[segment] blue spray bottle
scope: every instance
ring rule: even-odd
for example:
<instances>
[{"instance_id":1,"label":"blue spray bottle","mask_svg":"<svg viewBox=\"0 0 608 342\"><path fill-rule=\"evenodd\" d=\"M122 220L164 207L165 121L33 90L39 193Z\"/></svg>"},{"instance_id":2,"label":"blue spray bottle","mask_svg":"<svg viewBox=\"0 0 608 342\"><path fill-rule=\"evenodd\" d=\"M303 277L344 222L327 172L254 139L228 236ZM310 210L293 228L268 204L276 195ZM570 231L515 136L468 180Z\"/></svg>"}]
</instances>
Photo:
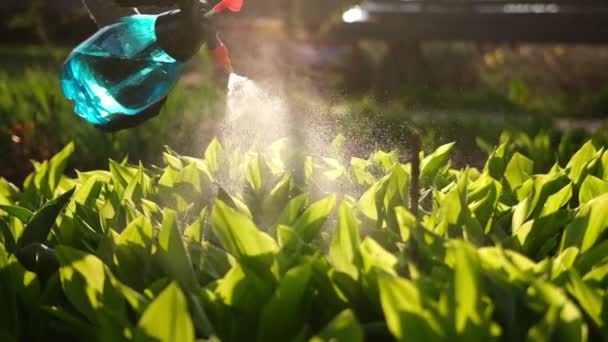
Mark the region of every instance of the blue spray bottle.
<instances>
[{"instance_id":1,"label":"blue spray bottle","mask_svg":"<svg viewBox=\"0 0 608 342\"><path fill-rule=\"evenodd\" d=\"M108 131L114 131L133 127L159 114L167 96L179 80L184 63L194 56L204 43L212 51L216 61L231 72L231 67L227 49L219 39L211 21L212 15L228 9L234 12L241 10L243 0L224 0L213 5L203 0L180 0L179 9L157 15L134 15L123 17L117 22L102 28L95 34L75 48L64 64L61 76L61 83L65 97L74 101L76 114L98 127ZM166 5L175 0L115 0L122 5Z\"/></svg>"}]
</instances>

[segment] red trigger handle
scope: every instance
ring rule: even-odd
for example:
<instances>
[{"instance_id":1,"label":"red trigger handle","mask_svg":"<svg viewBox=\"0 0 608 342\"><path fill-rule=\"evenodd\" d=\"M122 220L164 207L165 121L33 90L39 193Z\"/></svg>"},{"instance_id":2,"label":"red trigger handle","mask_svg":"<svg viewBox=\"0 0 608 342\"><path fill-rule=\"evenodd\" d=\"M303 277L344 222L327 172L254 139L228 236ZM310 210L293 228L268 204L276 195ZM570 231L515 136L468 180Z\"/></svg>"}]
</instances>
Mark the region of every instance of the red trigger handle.
<instances>
[{"instance_id":1,"label":"red trigger handle","mask_svg":"<svg viewBox=\"0 0 608 342\"><path fill-rule=\"evenodd\" d=\"M219 13L227 9L232 12L238 12L242 9L243 5L243 0L223 0L215 6L213 7L212 12L215 13Z\"/></svg>"}]
</instances>

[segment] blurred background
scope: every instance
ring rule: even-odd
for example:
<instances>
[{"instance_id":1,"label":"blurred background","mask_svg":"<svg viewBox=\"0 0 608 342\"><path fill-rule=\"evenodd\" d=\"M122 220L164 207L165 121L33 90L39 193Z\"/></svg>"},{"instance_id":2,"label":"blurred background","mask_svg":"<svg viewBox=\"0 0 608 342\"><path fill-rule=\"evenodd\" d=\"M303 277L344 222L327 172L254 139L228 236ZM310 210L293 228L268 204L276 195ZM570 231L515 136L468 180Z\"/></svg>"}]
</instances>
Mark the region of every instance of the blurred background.
<instances>
[{"instance_id":1,"label":"blurred background","mask_svg":"<svg viewBox=\"0 0 608 342\"><path fill-rule=\"evenodd\" d=\"M316 122L328 140L341 132L351 144L349 151L362 157L375 148L407 148L407 134L414 128L421 133L425 150L453 140L459 143L455 163L477 165L505 131L547 137L551 141L581 141L589 136L605 141L605 120L608 110L608 5L598 0L513 1L491 0L246 0L243 12L221 18L220 32L231 53L235 71L280 92L289 104L291 115ZM219 133L225 110L226 80L213 67L205 48L189 63L178 88L172 93L162 115L137 128L112 134L99 131L74 115L71 103L62 97L59 81L61 66L71 49L98 29L79 0L1 0L0 11L0 175L19 184L32 168L31 160L44 160L73 140L78 148L71 162L72 169L84 170L106 166L108 158L140 160L151 164L160 161L165 144L182 154L200 155L207 142Z\"/></svg>"}]
</instances>

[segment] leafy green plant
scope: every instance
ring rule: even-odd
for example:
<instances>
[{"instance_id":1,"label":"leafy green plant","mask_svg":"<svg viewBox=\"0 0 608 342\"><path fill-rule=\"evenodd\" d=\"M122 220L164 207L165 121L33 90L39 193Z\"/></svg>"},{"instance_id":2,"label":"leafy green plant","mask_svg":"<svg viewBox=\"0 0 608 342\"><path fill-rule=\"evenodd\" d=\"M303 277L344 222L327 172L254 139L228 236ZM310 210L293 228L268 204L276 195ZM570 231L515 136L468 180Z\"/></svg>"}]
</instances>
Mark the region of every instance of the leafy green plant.
<instances>
[{"instance_id":1,"label":"leafy green plant","mask_svg":"<svg viewBox=\"0 0 608 342\"><path fill-rule=\"evenodd\" d=\"M284 139L257 151L235 151L214 140L201 158L186 157L166 149L163 168L110 161L109 169L81 172L70 178L64 174L73 145L37 167L20 189L0 178L0 335L3 341L73 340L152 341L386 341L427 340L431 341L548 340L586 341L607 339L608 238L607 209L608 156L604 148L587 142L562 166L557 163L546 172L537 172L535 158L513 150L508 141L493 149L484 169L451 167L449 155L454 145L445 145L414 163L404 162L397 152L374 152L367 158L342 158L343 137L335 139L331 156L310 155L300 164L291 142ZM298 164L304 167L302 179L291 176ZM417 203L411 203L410 191L419 192ZM413 165L420 165L420 172L412 172ZM419 183L412 181L413 175L420 175Z\"/></svg>"}]
</instances>

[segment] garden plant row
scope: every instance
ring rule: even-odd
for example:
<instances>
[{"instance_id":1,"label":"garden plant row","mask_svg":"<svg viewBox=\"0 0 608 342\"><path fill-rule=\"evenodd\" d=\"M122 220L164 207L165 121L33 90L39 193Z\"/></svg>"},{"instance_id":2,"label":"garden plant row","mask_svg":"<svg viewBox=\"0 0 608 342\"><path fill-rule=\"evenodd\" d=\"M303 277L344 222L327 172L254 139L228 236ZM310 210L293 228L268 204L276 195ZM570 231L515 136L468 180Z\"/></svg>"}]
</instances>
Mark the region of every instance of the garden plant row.
<instances>
[{"instance_id":1,"label":"garden plant row","mask_svg":"<svg viewBox=\"0 0 608 342\"><path fill-rule=\"evenodd\" d=\"M413 160L397 152L374 152L367 159L343 158L344 139L338 136L322 155L303 153L286 139L250 152L212 142L202 158L183 157L167 148L162 168L109 161L109 170L81 172L72 177L63 175L74 144L37 166L20 188L0 179L0 341L395 341L595 341L608 339L608 152L591 141L576 149L569 160L542 170L520 139L507 139L490 153L485 168L454 169L449 162L452 143Z\"/></svg>"}]
</instances>

